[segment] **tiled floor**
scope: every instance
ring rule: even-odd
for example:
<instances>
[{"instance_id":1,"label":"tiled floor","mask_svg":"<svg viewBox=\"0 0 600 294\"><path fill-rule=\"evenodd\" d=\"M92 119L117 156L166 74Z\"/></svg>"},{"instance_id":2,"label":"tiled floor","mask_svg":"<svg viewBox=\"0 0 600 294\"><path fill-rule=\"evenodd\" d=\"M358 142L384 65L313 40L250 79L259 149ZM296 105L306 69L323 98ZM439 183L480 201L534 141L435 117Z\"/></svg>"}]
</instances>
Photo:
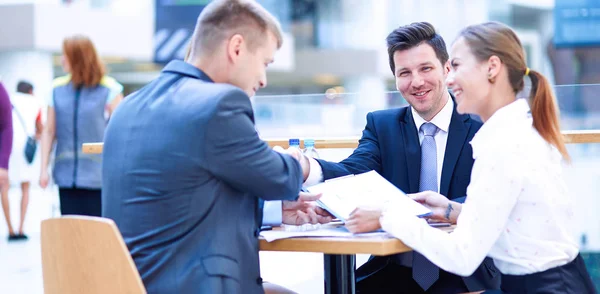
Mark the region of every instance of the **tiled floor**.
<instances>
[{"instance_id":1,"label":"tiled floor","mask_svg":"<svg viewBox=\"0 0 600 294\"><path fill-rule=\"evenodd\" d=\"M0 293L30 294L43 293L43 285L41 265L40 232L40 224L42 220L56 215L58 206L55 204L57 200L56 192L51 188L46 191L36 188L31 190L30 204L25 223L24 231L29 237L28 241L13 242L7 243L8 230L5 223L3 215L0 221ZM18 227L20 200L20 190L17 188L12 188L9 194L9 198L11 206L11 217L13 220L13 227Z\"/></svg>"},{"instance_id":2,"label":"tiled floor","mask_svg":"<svg viewBox=\"0 0 600 294\"><path fill-rule=\"evenodd\" d=\"M40 222L44 219L58 215L57 195L54 189L43 190L36 188L32 190L29 209L27 214L25 230L29 237L29 241L8 243L6 239L8 233L3 217L0 221L0 294L30 294L43 293L43 284L41 264L40 233ZM279 284L300 293L323 293L323 258L321 254L311 253L261 252L261 269L263 278L267 281ZM11 204L11 216L15 221L19 219L20 191L16 188L12 188L9 197ZM357 258L360 264L364 263L369 256L362 255ZM13 226L18 226L18 222L13 222Z\"/></svg>"}]
</instances>

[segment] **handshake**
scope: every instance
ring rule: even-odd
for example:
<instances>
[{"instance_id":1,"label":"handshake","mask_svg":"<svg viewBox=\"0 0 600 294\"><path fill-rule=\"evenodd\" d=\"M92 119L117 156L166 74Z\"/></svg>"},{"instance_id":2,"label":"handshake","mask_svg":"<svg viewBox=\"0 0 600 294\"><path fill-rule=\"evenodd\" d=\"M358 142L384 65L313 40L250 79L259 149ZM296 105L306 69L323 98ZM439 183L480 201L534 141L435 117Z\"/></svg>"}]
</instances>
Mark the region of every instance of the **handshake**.
<instances>
[{"instance_id":1,"label":"handshake","mask_svg":"<svg viewBox=\"0 0 600 294\"><path fill-rule=\"evenodd\" d=\"M282 206L282 220L284 224L294 225L313 224L321 223L322 224L331 222L332 216L326 211L316 205L315 201L321 197L321 194L314 194L306 192L300 192L299 197L296 201L283 201ZM310 163L308 157L305 156L299 148L292 148L284 149L279 146L275 146L273 150L280 153L289 155L296 159L301 165L303 173L303 181L306 181L310 172Z\"/></svg>"},{"instance_id":2,"label":"handshake","mask_svg":"<svg viewBox=\"0 0 600 294\"><path fill-rule=\"evenodd\" d=\"M301 192L297 201L283 201L283 224L301 225L308 223L314 224L319 223L327 223L332 220L332 216L326 211L317 206L314 202L320 198L321 194L313 194L306 192ZM409 194L409 197L427 207L431 210L431 214L425 218L435 222L447 222L455 224L462 208L461 204L450 200L437 192L426 191L414 194ZM353 233L359 233L375 231L381 228L380 219L382 215L382 209L378 209L363 207L359 207L352 212L345 223L346 228ZM305 182L310 172L310 159L303 154L298 148L292 148L284 149L279 146L275 146L273 150L283 154L287 154L299 161L302 167Z\"/></svg>"},{"instance_id":3,"label":"handshake","mask_svg":"<svg viewBox=\"0 0 600 294\"><path fill-rule=\"evenodd\" d=\"M303 181L306 181L307 178L310 173L310 163L308 157L303 154L301 150L297 148L292 148L284 149L280 146L276 146L272 148L275 151L282 154L286 154L291 156L297 160L300 164L302 168L303 174Z\"/></svg>"}]
</instances>

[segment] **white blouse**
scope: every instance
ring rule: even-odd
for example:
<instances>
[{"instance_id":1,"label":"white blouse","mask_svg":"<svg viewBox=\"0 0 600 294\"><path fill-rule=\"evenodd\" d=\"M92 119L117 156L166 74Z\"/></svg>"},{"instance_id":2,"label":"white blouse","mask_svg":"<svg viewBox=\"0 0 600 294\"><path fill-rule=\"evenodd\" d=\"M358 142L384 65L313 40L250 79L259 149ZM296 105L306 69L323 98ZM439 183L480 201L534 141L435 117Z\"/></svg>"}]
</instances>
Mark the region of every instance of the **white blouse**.
<instances>
[{"instance_id":1,"label":"white blouse","mask_svg":"<svg viewBox=\"0 0 600 294\"><path fill-rule=\"evenodd\" d=\"M539 272L568 263L576 257L579 250L573 234L575 224L573 206L562 173L562 158L558 150L546 142L533 127L528 104L523 98L500 109L485 123L472 140L474 164L466 201L458 218L455 230L449 234L428 225L425 220L403 213L399 205L388 205L380 220L383 229L396 237L446 271L465 276L471 275L487 255L493 258L496 266L504 274L521 275Z\"/></svg>"}]
</instances>

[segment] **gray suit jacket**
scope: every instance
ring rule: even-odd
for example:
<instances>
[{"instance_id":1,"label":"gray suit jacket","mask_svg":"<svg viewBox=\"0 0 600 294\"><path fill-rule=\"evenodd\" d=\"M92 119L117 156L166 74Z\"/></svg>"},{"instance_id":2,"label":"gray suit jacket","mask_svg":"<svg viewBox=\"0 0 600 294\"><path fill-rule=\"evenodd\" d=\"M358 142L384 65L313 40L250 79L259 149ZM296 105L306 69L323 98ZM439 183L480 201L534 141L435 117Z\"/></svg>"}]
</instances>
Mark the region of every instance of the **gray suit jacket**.
<instances>
[{"instance_id":1,"label":"gray suit jacket","mask_svg":"<svg viewBox=\"0 0 600 294\"><path fill-rule=\"evenodd\" d=\"M241 90L230 85L213 83L208 76L192 65L179 61L168 63L158 78L137 92L125 98L112 116L106 131L103 154L103 175L102 206L103 216L113 219L119 227L149 293L263 293L259 269L258 242L262 202L259 197L268 200L295 200L302 186L302 172L299 163L291 157L274 152L258 136L255 130L253 113L248 96Z\"/></svg>"}]
</instances>

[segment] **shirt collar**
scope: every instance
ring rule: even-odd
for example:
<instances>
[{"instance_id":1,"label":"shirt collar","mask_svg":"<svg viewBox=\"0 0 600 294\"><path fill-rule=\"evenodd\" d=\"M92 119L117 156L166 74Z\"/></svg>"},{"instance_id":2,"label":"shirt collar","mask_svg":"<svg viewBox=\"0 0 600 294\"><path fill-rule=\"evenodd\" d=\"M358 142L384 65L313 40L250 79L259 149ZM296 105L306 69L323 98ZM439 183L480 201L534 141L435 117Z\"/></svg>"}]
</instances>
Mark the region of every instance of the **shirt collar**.
<instances>
[{"instance_id":1,"label":"shirt collar","mask_svg":"<svg viewBox=\"0 0 600 294\"><path fill-rule=\"evenodd\" d=\"M509 126L523 123L527 120L531 121L530 109L527 100L521 98L497 110L483 125L473 138L471 142L473 149L473 158L477 158L481 153L484 150L488 149L488 145L497 143L498 136L502 130L509 130Z\"/></svg>"},{"instance_id":2,"label":"shirt collar","mask_svg":"<svg viewBox=\"0 0 600 294\"><path fill-rule=\"evenodd\" d=\"M437 126L441 131L448 132L448 131L452 116L454 107L454 103L451 97L449 97L445 105L440 112L433 117L430 122ZM411 110L414 122L418 133L422 124L428 123L417 113L413 107L411 107Z\"/></svg>"}]
</instances>

